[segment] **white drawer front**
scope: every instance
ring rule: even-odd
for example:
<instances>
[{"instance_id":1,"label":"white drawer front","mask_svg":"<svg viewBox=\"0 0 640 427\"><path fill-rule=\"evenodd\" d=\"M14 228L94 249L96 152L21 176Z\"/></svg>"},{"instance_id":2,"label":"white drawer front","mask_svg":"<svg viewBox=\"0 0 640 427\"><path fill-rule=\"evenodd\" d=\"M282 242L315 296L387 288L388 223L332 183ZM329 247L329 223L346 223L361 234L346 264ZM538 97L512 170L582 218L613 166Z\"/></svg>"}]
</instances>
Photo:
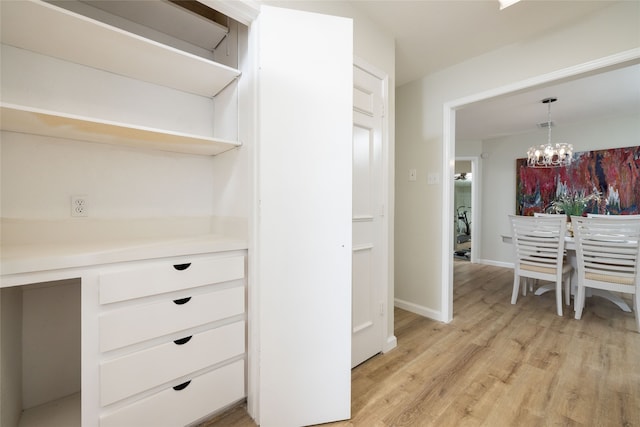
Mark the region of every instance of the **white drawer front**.
<instances>
[{"instance_id":1,"label":"white drawer front","mask_svg":"<svg viewBox=\"0 0 640 427\"><path fill-rule=\"evenodd\" d=\"M197 259L190 263L174 264L168 261L154 263L100 274L99 282L100 303L104 304L200 286L244 278L244 256L234 256L234 257Z\"/></svg>"},{"instance_id":2,"label":"white drawer front","mask_svg":"<svg viewBox=\"0 0 640 427\"><path fill-rule=\"evenodd\" d=\"M186 425L244 397L244 360L240 360L195 378L182 390L177 391L170 387L167 389L147 398L141 400L112 413L101 416L100 427L127 427L150 426L159 427L164 426L173 427Z\"/></svg>"},{"instance_id":3,"label":"white drawer front","mask_svg":"<svg viewBox=\"0 0 640 427\"><path fill-rule=\"evenodd\" d=\"M185 338L183 343L173 341L109 361L102 363L100 369L101 405L106 405L196 371L216 364L232 357L243 354L245 350L245 324L243 320Z\"/></svg>"},{"instance_id":4,"label":"white drawer front","mask_svg":"<svg viewBox=\"0 0 640 427\"><path fill-rule=\"evenodd\" d=\"M164 335L184 330L193 327L243 313L245 304L244 293L244 287L233 287L208 293L198 294L191 297L187 294L182 301L169 299L112 311L101 315L99 320L100 342L100 350L104 352Z\"/></svg>"}]
</instances>

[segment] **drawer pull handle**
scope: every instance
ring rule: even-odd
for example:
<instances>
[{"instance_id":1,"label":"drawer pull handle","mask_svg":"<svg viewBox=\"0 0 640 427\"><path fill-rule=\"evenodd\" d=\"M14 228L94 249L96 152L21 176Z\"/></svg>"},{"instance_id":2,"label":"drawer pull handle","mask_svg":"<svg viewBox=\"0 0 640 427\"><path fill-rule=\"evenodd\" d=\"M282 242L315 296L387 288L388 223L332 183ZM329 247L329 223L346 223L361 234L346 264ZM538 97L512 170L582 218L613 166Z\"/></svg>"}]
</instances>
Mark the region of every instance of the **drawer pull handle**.
<instances>
[{"instance_id":1,"label":"drawer pull handle","mask_svg":"<svg viewBox=\"0 0 640 427\"><path fill-rule=\"evenodd\" d=\"M181 345L185 344L191 340L192 336L190 336L176 340L174 340L174 343L177 345Z\"/></svg>"},{"instance_id":2,"label":"drawer pull handle","mask_svg":"<svg viewBox=\"0 0 640 427\"><path fill-rule=\"evenodd\" d=\"M179 264L173 265L173 266L176 270L181 271L185 270L190 267L191 263L185 263L183 264Z\"/></svg>"},{"instance_id":3,"label":"drawer pull handle","mask_svg":"<svg viewBox=\"0 0 640 427\"><path fill-rule=\"evenodd\" d=\"M172 301L177 305L181 305L185 304L190 301L191 297L185 297L187 298L177 299Z\"/></svg>"},{"instance_id":4,"label":"drawer pull handle","mask_svg":"<svg viewBox=\"0 0 640 427\"><path fill-rule=\"evenodd\" d=\"M190 384L191 380L190 380L183 383L173 387L174 390L179 391L183 390L184 389Z\"/></svg>"}]
</instances>

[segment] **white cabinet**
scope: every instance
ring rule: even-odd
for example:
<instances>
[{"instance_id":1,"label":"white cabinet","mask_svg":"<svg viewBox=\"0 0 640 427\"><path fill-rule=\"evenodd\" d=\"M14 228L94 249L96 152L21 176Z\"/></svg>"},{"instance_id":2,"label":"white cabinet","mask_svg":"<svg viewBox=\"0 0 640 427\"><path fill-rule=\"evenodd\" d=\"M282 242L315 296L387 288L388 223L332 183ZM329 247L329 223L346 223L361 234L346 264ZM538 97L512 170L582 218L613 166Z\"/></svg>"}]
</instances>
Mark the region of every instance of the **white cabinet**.
<instances>
[{"instance_id":1,"label":"white cabinet","mask_svg":"<svg viewBox=\"0 0 640 427\"><path fill-rule=\"evenodd\" d=\"M47 88L54 86L64 87L69 65L73 67L73 82L76 86L103 87L106 78L113 82L106 90L115 90L116 85L122 85L124 94L129 81L139 81L152 85L160 100L171 103L174 98L170 91L182 92L196 98L193 105L203 103L198 98L206 98L214 111L214 97L234 83L240 75L239 70L121 29L102 22L39 0L1 2L1 43L11 48L3 49L3 63L9 58L10 63L3 66L2 129L93 142L130 145L171 151L212 155L240 146L239 141L221 137L214 132L193 134L186 131L176 131L159 126L150 126L128 121L126 116L121 120L112 120L101 112L96 115L89 115L84 112L92 109L93 99L84 97L82 92L74 95L70 87L62 100ZM31 59L47 63L47 76L25 80L31 71L28 67L22 67L22 72L12 73L16 55L26 52L31 53ZM229 105L217 105L217 109L236 108L237 100L222 96ZM18 49L20 53L8 57L12 49ZM192 102L188 100L177 108L183 108ZM119 109L117 101L111 107L114 111ZM16 90L26 86L30 89L22 91ZM29 95L33 92L37 92L35 99ZM126 102L119 107L128 108ZM109 100L101 99L104 104Z\"/></svg>"},{"instance_id":2,"label":"white cabinet","mask_svg":"<svg viewBox=\"0 0 640 427\"><path fill-rule=\"evenodd\" d=\"M245 321L237 321L236 322L198 333L193 333L182 338L165 342L127 355L103 362L100 367L100 393L102 405L107 405L129 396L146 390L224 361L244 353L245 333ZM245 375L241 375L235 380L240 380ZM209 408L209 412L215 408Z\"/></svg>"},{"instance_id":3,"label":"white cabinet","mask_svg":"<svg viewBox=\"0 0 640 427\"><path fill-rule=\"evenodd\" d=\"M223 256L197 257L190 261L165 260L146 262L103 270L98 273L98 284L100 297L99 320L99 374L100 426L143 425L184 425L195 421L245 397L245 263L243 255Z\"/></svg>"},{"instance_id":4,"label":"white cabinet","mask_svg":"<svg viewBox=\"0 0 640 427\"><path fill-rule=\"evenodd\" d=\"M100 274L100 304L106 304L174 291L183 290L212 283L216 283L239 279L244 277L245 264L244 257L240 256L218 258L217 257L201 259L196 263L152 263L132 268L113 269Z\"/></svg>"},{"instance_id":5,"label":"white cabinet","mask_svg":"<svg viewBox=\"0 0 640 427\"><path fill-rule=\"evenodd\" d=\"M256 272L260 300L257 314L260 331L260 424L265 427L318 424L348 418L350 413L351 351L351 274L352 66L352 22L348 19L276 8L264 7L259 17L259 109L260 113L258 174L260 210L257 229Z\"/></svg>"},{"instance_id":6,"label":"white cabinet","mask_svg":"<svg viewBox=\"0 0 640 427\"><path fill-rule=\"evenodd\" d=\"M212 408L225 406L243 397L244 393L244 365L242 361L237 361L218 369L205 373L177 386L168 388L102 418L100 423L101 427L144 426L148 425L159 426L176 426L188 424L210 413Z\"/></svg>"},{"instance_id":7,"label":"white cabinet","mask_svg":"<svg viewBox=\"0 0 640 427\"><path fill-rule=\"evenodd\" d=\"M41 276L34 272L31 284L0 288L0 349L2 388L0 395L3 427L59 426L134 426L139 425L174 426L190 424L244 398L246 394L246 250L228 251L146 260L141 258L129 262L85 266L59 271L70 279L36 284Z\"/></svg>"},{"instance_id":8,"label":"white cabinet","mask_svg":"<svg viewBox=\"0 0 640 427\"><path fill-rule=\"evenodd\" d=\"M107 313L103 313L100 318L100 351L107 351L119 348L139 342L151 339L157 336L181 331L206 323L212 322L244 312L244 289L235 288L194 294L190 289L185 289L182 294L164 298L157 301L141 304Z\"/></svg>"}]
</instances>

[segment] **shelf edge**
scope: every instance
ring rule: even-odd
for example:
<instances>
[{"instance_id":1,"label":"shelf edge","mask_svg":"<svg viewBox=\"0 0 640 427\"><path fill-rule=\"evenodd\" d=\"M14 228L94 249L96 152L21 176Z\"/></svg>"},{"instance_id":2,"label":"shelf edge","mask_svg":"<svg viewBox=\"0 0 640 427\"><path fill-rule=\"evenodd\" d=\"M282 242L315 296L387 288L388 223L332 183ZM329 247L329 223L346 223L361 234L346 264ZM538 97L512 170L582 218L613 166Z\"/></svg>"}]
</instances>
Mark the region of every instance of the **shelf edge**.
<instances>
[{"instance_id":1,"label":"shelf edge","mask_svg":"<svg viewBox=\"0 0 640 427\"><path fill-rule=\"evenodd\" d=\"M1 38L3 43L73 62L112 72L140 80L207 97L212 97L242 74L238 70L135 34L45 2L24 0L13 2L2 2L2 23Z\"/></svg>"},{"instance_id":2,"label":"shelf edge","mask_svg":"<svg viewBox=\"0 0 640 427\"><path fill-rule=\"evenodd\" d=\"M95 119L12 104L0 103L0 130L54 137L96 143L115 145L123 145L189 154L214 155L242 146L240 142L210 137L187 134L171 131L131 125L104 120Z\"/></svg>"}]
</instances>

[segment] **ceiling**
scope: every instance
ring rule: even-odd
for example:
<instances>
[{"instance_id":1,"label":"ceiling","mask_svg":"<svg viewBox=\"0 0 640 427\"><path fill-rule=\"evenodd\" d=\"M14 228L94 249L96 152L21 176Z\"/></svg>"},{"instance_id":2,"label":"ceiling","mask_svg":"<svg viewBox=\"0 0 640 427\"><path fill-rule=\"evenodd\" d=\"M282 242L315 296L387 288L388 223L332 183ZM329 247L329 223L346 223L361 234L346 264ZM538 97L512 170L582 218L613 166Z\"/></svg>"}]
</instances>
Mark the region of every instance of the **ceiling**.
<instances>
[{"instance_id":1,"label":"ceiling","mask_svg":"<svg viewBox=\"0 0 640 427\"><path fill-rule=\"evenodd\" d=\"M551 118L553 124L559 126L588 120L595 121L618 115L637 114L640 121L640 65L637 64L574 80L490 99L462 108L456 112L456 139L461 140L481 140L536 131L539 123L547 122L547 105L540 102L546 98L553 97L558 99L551 106Z\"/></svg>"},{"instance_id":2,"label":"ceiling","mask_svg":"<svg viewBox=\"0 0 640 427\"><path fill-rule=\"evenodd\" d=\"M411 1L397 0L351 0L352 5L374 21L396 40L396 84L399 86L468 59L508 45L524 42L529 39L568 25L602 9L613 5L616 1L568 1L524 0L501 11L497 0L440 1L434 0ZM559 124L617 114L635 112L640 113L640 65L541 88L480 102L458 110L456 117L456 138L461 139L485 139L536 130L536 124L547 120L547 108L540 100L554 96L559 100L552 104L552 121Z\"/></svg>"}]
</instances>

